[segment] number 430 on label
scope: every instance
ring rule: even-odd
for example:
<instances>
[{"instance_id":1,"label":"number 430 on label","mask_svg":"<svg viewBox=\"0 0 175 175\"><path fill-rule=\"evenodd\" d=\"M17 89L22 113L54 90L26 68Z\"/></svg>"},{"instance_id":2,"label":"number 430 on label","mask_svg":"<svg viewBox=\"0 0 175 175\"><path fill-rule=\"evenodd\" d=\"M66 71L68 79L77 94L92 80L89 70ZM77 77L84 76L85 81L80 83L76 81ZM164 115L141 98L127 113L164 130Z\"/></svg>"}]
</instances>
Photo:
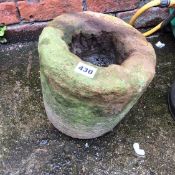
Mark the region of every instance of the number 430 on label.
<instances>
[{"instance_id":1,"label":"number 430 on label","mask_svg":"<svg viewBox=\"0 0 175 175\"><path fill-rule=\"evenodd\" d=\"M95 74L96 74L97 68L95 68L93 67L80 62L80 64L79 62L75 69L75 73L76 72L90 78L94 78Z\"/></svg>"}]
</instances>

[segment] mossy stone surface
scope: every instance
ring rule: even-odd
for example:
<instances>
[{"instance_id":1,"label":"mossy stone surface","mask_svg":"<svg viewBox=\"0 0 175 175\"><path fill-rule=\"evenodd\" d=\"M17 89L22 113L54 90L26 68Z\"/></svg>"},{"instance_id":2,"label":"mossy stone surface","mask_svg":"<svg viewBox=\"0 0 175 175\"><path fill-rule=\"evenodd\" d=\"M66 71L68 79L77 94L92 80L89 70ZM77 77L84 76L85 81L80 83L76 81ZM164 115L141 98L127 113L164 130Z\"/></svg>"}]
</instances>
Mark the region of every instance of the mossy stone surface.
<instances>
[{"instance_id":1,"label":"mossy stone surface","mask_svg":"<svg viewBox=\"0 0 175 175\"><path fill-rule=\"evenodd\" d=\"M46 112L51 122L62 132L73 137L86 139L98 137L113 129L137 101L151 81L155 73L155 67L156 57L153 48L139 32L121 20L117 18L107 15L91 12L85 12L83 13L69 14L61 15L48 25L43 31L40 37L39 44L40 66L41 81ZM69 45L72 40L72 36L82 33L86 33L95 35L99 35L103 31L113 34L113 39L117 49L123 54L127 55L124 62L120 65L115 65L113 64L107 67L99 67L86 62L70 51ZM97 68L97 72L94 78L91 79L75 72L75 68L79 62L82 62Z\"/></svg>"}]
</instances>

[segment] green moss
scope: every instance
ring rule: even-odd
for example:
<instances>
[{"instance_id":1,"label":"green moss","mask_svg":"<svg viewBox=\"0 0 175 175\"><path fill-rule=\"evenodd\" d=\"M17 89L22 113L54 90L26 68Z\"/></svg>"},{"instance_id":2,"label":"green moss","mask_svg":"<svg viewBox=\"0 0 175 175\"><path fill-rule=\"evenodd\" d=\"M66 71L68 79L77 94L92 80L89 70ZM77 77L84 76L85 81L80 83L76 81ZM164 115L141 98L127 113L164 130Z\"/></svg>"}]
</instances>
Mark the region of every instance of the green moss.
<instances>
[{"instance_id":1,"label":"green moss","mask_svg":"<svg viewBox=\"0 0 175 175\"><path fill-rule=\"evenodd\" d=\"M118 76L117 74L117 70L111 66L110 70L109 71L110 76L106 76L106 68L96 67L98 66L91 65L91 63L85 63L98 68L97 73L94 79L90 79L85 77L82 75L75 73L74 70L77 65L80 61L83 62L82 60L75 55L70 52L68 47L66 43L61 39L60 32L59 30L51 27L46 27L48 28L45 28L41 36L40 37L39 48L40 58L43 58L39 61L41 62L41 66L44 67L44 72L48 75L46 76L51 76L57 81L59 81L57 77L59 76L59 79L62 80L64 79L66 85L67 84L72 90L75 86L78 88L82 89L87 87L95 91L97 89L101 91L101 93L107 93L111 91L121 91L121 93L126 93L128 88L130 85L125 80L121 80ZM59 37L54 37L57 36Z\"/></svg>"},{"instance_id":2,"label":"green moss","mask_svg":"<svg viewBox=\"0 0 175 175\"><path fill-rule=\"evenodd\" d=\"M87 104L86 101L81 101L75 98L74 99L70 97L65 97L64 94L60 94L60 92L55 92L52 87L50 87L45 77L44 77L41 72L41 78L43 90L44 95L47 102L50 106L52 106L54 111L60 116L64 116L65 121L66 120L69 120L70 123L78 124L82 124L89 127L89 126L93 126L97 124L95 123L100 123L106 121L107 114L104 113L103 108L98 107L93 104Z\"/></svg>"},{"instance_id":3,"label":"green moss","mask_svg":"<svg viewBox=\"0 0 175 175\"><path fill-rule=\"evenodd\" d=\"M7 42L8 41L4 38L7 28L7 27L3 25L1 27L1 23L0 25L0 43L2 43L2 44Z\"/></svg>"},{"instance_id":4,"label":"green moss","mask_svg":"<svg viewBox=\"0 0 175 175\"><path fill-rule=\"evenodd\" d=\"M83 125L88 131L88 128L95 128L97 124L98 125L102 125L100 126L110 128L112 129L124 116L136 102L140 96L140 95L133 98L131 102L126 106L125 110L118 114L110 115L109 114L104 112L104 107L99 107L92 103L93 104L88 104L87 101L79 100L75 98L73 99L69 97L68 98L63 95L65 94L60 94L59 91L55 92L51 86L50 87L48 83L45 76L44 76L41 71L41 78L44 97L47 102L52 108L55 113L59 116L62 116L62 119L71 124L76 126Z\"/></svg>"}]
</instances>

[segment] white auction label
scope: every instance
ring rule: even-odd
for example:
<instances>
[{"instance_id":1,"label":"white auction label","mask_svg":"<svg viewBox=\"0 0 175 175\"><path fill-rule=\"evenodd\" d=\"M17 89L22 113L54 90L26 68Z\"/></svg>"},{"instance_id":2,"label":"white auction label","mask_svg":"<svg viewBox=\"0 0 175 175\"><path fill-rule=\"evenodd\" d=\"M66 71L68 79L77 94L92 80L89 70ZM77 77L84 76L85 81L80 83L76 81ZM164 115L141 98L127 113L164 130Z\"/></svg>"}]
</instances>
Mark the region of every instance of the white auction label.
<instances>
[{"instance_id":1,"label":"white auction label","mask_svg":"<svg viewBox=\"0 0 175 175\"><path fill-rule=\"evenodd\" d=\"M97 68L91 67L93 66L90 66L81 62L79 62L75 69L75 73L76 72L90 78L94 78L95 74L96 74Z\"/></svg>"}]
</instances>

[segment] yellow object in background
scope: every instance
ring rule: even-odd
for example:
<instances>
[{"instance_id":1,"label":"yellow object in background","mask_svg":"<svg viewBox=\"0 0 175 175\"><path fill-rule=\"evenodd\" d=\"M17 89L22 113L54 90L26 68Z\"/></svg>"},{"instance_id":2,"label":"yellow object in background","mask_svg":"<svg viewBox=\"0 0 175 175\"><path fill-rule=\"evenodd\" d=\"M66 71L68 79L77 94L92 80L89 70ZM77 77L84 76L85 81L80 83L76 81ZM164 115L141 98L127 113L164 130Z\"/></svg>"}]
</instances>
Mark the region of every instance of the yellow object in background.
<instances>
[{"instance_id":1,"label":"yellow object in background","mask_svg":"<svg viewBox=\"0 0 175 175\"><path fill-rule=\"evenodd\" d=\"M148 3L138 10L135 14L131 19L129 23L130 25L134 26L135 23L138 17L144 13L144 12L153 7L155 7L159 6L163 8L166 7L175 7L175 0L154 0ZM161 22L161 23L157 25L157 26L150 30L142 34L145 36L145 37L150 35L154 33L160 29L161 29L163 22Z\"/></svg>"}]
</instances>

